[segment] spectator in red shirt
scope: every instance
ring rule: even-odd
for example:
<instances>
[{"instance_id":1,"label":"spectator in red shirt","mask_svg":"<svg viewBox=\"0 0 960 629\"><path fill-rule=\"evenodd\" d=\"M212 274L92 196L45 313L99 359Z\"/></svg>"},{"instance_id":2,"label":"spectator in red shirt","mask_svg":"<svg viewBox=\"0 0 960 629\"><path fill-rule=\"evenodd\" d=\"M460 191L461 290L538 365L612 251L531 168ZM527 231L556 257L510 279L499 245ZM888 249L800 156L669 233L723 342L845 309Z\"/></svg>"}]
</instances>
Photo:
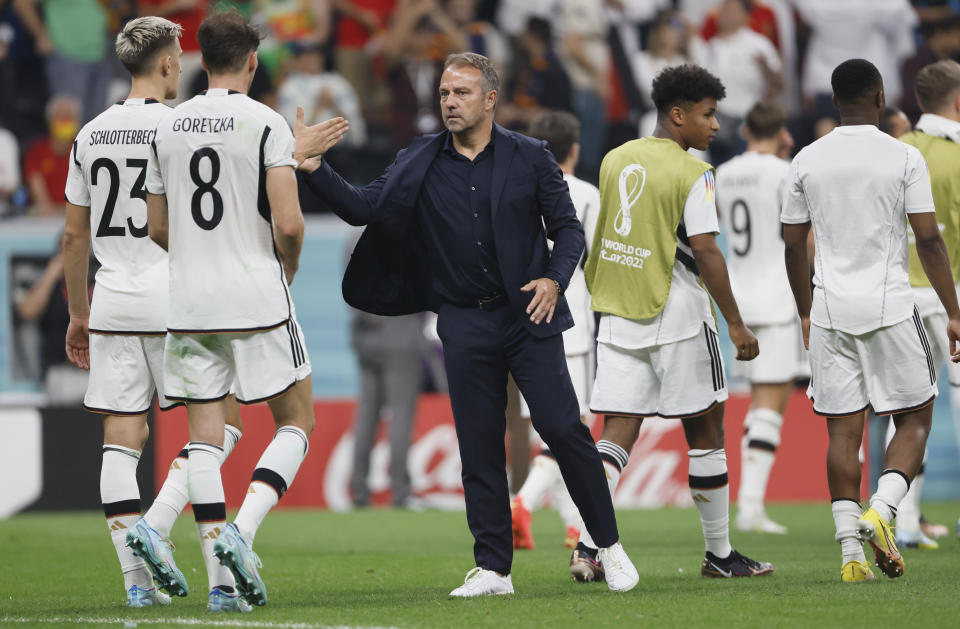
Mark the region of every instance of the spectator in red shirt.
<instances>
[{"instance_id":1,"label":"spectator in red shirt","mask_svg":"<svg viewBox=\"0 0 960 629\"><path fill-rule=\"evenodd\" d=\"M371 40L383 35L398 0L333 0L333 5L338 14L335 32L337 48L335 58L336 71L351 83L358 95L362 106L372 109L384 108L389 104L390 94L384 82L382 68L379 77L372 61Z\"/></svg>"},{"instance_id":2,"label":"spectator in red shirt","mask_svg":"<svg viewBox=\"0 0 960 629\"><path fill-rule=\"evenodd\" d=\"M754 31L768 38L779 51L780 46L776 15L772 8L759 2L749 2L750 10L747 26ZM701 32L701 37L707 42L716 35L718 31L717 20L719 9L714 9L706 16Z\"/></svg>"},{"instance_id":3,"label":"spectator in red shirt","mask_svg":"<svg viewBox=\"0 0 960 629\"><path fill-rule=\"evenodd\" d=\"M24 178L27 184L33 209L33 214L37 216L49 216L62 215L65 210L65 187L72 144L79 129L81 105L77 99L68 95L62 94L53 97L48 103L46 112L49 132L49 136L33 142L26 155L24 169Z\"/></svg>"}]
</instances>

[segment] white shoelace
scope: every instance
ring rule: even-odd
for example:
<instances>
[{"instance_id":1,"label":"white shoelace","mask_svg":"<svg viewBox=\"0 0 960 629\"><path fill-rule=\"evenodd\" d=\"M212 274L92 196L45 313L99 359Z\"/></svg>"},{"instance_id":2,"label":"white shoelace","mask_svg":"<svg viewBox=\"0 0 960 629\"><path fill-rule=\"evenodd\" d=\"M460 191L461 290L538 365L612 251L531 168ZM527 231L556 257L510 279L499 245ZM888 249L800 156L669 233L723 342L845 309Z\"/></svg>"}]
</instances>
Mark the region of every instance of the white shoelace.
<instances>
[{"instance_id":1,"label":"white shoelace","mask_svg":"<svg viewBox=\"0 0 960 629\"><path fill-rule=\"evenodd\" d=\"M480 573L484 570L478 566L470 570L466 575L464 582L465 585L469 583L473 580L480 577Z\"/></svg>"},{"instance_id":2,"label":"white shoelace","mask_svg":"<svg viewBox=\"0 0 960 629\"><path fill-rule=\"evenodd\" d=\"M604 553L604 560L602 563L606 572L612 572L614 573L623 572L624 570L619 554L612 547Z\"/></svg>"}]
</instances>

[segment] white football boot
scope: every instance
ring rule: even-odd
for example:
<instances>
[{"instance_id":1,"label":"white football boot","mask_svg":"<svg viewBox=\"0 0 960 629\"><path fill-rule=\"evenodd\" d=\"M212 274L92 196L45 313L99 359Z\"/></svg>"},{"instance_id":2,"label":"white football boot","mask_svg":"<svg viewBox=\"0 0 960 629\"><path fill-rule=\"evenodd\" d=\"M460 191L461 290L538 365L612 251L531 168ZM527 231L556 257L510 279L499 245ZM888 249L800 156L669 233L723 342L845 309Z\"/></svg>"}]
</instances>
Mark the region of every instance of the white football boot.
<instances>
[{"instance_id":1,"label":"white football boot","mask_svg":"<svg viewBox=\"0 0 960 629\"><path fill-rule=\"evenodd\" d=\"M450 592L449 597L471 597L493 595L514 594L511 575L502 576L491 570L475 567L467 573L464 584Z\"/></svg>"},{"instance_id":2,"label":"white football boot","mask_svg":"<svg viewBox=\"0 0 960 629\"><path fill-rule=\"evenodd\" d=\"M604 571L606 581L610 590L616 592L625 592L634 588L639 580L638 572L623 548L622 543L618 542L612 546L599 549L598 560Z\"/></svg>"}]
</instances>

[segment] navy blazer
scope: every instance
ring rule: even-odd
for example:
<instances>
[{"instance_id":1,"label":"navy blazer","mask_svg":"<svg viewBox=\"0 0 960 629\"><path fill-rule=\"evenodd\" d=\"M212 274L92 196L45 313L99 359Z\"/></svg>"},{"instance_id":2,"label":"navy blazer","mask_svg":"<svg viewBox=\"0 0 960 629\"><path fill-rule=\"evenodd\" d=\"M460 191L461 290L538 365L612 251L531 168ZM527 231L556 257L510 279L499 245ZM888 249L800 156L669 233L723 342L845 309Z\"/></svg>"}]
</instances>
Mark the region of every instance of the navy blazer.
<instances>
[{"instance_id":1,"label":"navy blazer","mask_svg":"<svg viewBox=\"0 0 960 629\"><path fill-rule=\"evenodd\" d=\"M344 300L353 307L367 312L384 315L400 315L439 309L439 299L431 289L431 274L417 220L416 206L427 170L446 142L448 131L416 138L376 180L358 189L345 181L324 162L312 175L300 175L310 189L350 225L367 225L348 263L342 285ZM496 252L510 307L535 337L547 337L573 327L573 319L564 297L560 295L551 323L534 324L524 311L535 293L519 290L531 280L543 277L556 280L565 288L582 255L586 240L561 171L546 143L505 129L495 124L494 162L491 195L493 229ZM547 248L546 237L554 242L552 253Z\"/></svg>"}]
</instances>

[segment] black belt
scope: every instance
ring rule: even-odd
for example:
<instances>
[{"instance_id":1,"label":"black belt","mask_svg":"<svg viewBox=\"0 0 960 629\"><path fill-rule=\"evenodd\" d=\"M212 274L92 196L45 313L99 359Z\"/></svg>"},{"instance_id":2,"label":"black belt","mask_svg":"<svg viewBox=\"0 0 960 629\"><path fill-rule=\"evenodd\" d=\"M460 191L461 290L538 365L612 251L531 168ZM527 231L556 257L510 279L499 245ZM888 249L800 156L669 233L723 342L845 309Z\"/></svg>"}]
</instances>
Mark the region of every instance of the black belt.
<instances>
[{"instance_id":1,"label":"black belt","mask_svg":"<svg viewBox=\"0 0 960 629\"><path fill-rule=\"evenodd\" d=\"M472 301L451 301L452 305L463 308L478 309L485 311L494 311L504 306L509 302L508 298L505 294L495 293L494 294L478 298Z\"/></svg>"},{"instance_id":2,"label":"black belt","mask_svg":"<svg viewBox=\"0 0 960 629\"><path fill-rule=\"evenodd\" d=\"M477 304L480 309L486 311L494 311L509 303L506 294L496 293L486 297L482 297L477 300Z\"/></svg>"}]
</instances>

